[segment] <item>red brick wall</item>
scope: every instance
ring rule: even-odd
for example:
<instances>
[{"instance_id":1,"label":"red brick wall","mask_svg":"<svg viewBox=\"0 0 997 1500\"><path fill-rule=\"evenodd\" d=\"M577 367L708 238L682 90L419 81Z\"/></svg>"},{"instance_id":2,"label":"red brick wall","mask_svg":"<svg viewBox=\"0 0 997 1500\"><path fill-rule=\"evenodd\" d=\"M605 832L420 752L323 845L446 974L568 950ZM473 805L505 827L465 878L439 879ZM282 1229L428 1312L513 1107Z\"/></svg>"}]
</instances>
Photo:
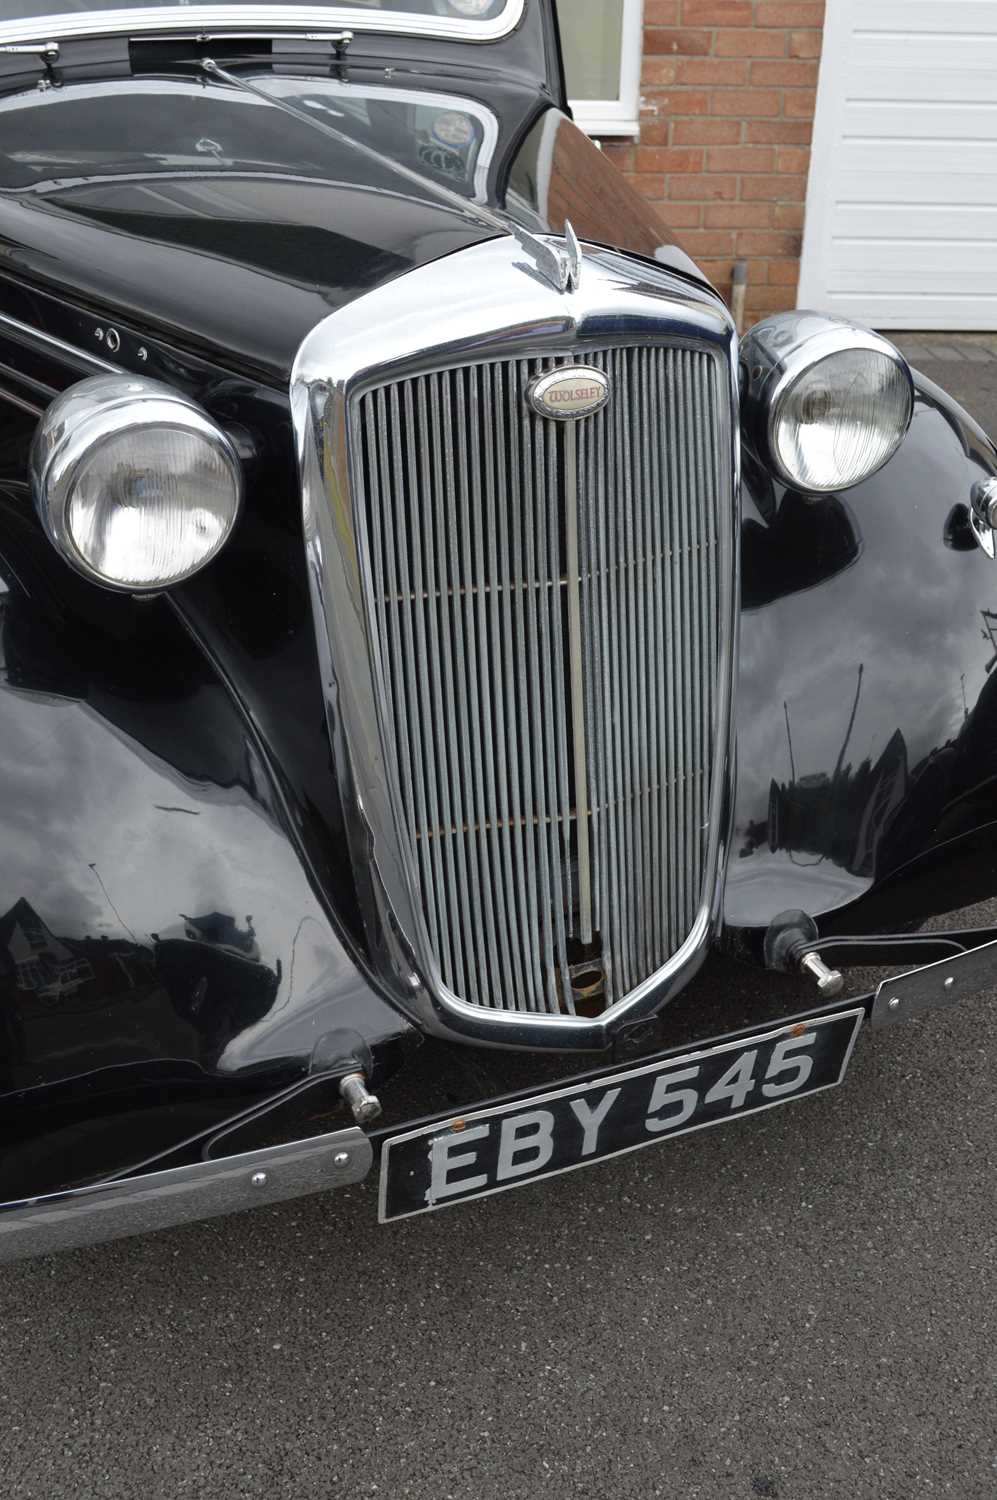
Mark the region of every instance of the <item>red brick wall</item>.
<instances>
[{"instance_id":1,"label":"red brick wall","mask_svg":"<svg viewBox=\"0 0 997 1500\"><path fill-rule=\"evenodd\" d=\"M644 113L638 144L604 143L606 152L650 201L727 296L735 260L747 261L746 326L766 313L795 307L810 144L824 12L823 0L646 0L642 94L658 113Z\"/></svg>"}]
</instances>

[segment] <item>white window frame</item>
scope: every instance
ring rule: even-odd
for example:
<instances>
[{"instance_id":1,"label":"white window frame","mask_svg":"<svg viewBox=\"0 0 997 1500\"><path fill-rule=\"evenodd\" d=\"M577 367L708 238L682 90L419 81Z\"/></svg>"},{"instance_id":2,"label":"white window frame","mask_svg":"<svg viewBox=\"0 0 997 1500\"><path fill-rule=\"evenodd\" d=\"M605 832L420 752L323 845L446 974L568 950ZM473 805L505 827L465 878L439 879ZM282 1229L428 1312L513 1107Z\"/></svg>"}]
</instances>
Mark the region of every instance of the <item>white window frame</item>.
<instances>
[{"instance_id":1,"label":"white window frame","mask_svg":"<svg viewBox=\"0 0 997 1500\"><path fill-rule=\"evenodd\" d=\"M640 131L641 77L643 46L644 0L623 0L623 18L621 42L620 97L615 100L570 100L576 123L591 136L638 136Z\"/></svg>"}]
</instances>

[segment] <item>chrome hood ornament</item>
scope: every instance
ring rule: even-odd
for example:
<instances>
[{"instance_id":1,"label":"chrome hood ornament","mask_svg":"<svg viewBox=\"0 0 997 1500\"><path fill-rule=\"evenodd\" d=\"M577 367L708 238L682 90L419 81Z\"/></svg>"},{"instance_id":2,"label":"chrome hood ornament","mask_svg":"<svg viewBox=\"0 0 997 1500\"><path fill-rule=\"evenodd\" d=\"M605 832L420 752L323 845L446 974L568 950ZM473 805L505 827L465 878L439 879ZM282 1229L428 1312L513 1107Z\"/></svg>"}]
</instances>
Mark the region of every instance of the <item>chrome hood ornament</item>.
<instances>
[{"instance_id":1,"label":"chrome hood ornament","mask_svg":"<svg viewBox=\"0 0 997 1500\"><path fill-rule=\"evenodd\" d=\"M572 225L566 219L564 227L566 249L561 249L512 222L503 225L533 260L538 270L551 285L560 293L574 292L580 285L583 252Z\"/></svg>"},{"instance_id":2,"label":"chrome hood ornament","mask_svg":"<svg viewBox=\"0 0 997 1500\"><path fill-rule=\"evenodd\" d=\"M578 289L581 279L583 255L582 249L570 220L566 219L564 225L564 235L567 247L566 251L559 252L563 279L560 291L574 291Z\"/></svg>"}]
</instances>

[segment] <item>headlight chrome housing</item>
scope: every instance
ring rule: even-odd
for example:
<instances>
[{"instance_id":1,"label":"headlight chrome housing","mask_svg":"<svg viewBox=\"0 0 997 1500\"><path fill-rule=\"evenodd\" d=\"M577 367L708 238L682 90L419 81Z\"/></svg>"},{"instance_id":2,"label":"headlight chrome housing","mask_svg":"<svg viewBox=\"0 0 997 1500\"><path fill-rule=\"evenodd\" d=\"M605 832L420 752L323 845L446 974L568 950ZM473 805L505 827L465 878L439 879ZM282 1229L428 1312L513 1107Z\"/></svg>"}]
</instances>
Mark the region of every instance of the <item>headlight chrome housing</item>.
<instances>
[{"instance_id":1,"label":"headlight chrome housing","mask_svg":"<svg viewBox=\"0 0 997 1500\"><path fill-rule=\"evenodd\" d=\"M808 312L778 314L761 322L747 334L741 345L742 403L746 437L765 466L784 483L804 492L826 493L850 488L871 476L892 457L908 429L913 411L913 379L902 354L884 337L848 321Z\"/></svg>"},{"instance_id":2,"label":"headlight chrome housing","mask_svg":"<svg viewBox=\"0 0 997 1500\"><path fill-rule=\"evenodd\" d=\"M31 472L33 498L45 531L64 559L82 575L108 589L135 594L164 591L182 582L207 565L226 543L237 518L242 498L242 469L231 440L195 402L157 381L110 374L83 380L60 395L45 412L32 445Z\"/></svg>"}]
</instances>

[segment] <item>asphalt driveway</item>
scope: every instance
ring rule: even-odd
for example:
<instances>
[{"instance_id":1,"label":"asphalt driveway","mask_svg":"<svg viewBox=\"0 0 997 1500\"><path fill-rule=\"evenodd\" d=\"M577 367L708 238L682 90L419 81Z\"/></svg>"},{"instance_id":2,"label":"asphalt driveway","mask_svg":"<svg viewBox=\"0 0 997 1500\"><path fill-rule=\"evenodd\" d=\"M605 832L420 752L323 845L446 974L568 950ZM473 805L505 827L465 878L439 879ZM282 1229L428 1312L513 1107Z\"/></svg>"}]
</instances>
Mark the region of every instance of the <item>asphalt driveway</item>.
<instances>
[{"instance_id":1,"label":"asphalt driveway","mask_svg":"<svg viewBox=\"0 0 997 1500\"><path fill-rule=\"evenodd\" d=\"M119 1500L358 1497L481 1500L502 1496L740 1498L997 1497L997 997L861 1039L844 1088L547 1184L378 1230L373 1186L7 1269L0 1276L0 1495L5 1500ZM914 360L997 432L997 340L972 343L989 357L940 353L925 339ZM679 1000L676 1025L700 1010L714 1033L736 1024L771 984L732 970ZM785 1010L803 1003L804 992L785 982ZM997 905L972 917L997 923Z\"/></svg>"}]
</instances>

